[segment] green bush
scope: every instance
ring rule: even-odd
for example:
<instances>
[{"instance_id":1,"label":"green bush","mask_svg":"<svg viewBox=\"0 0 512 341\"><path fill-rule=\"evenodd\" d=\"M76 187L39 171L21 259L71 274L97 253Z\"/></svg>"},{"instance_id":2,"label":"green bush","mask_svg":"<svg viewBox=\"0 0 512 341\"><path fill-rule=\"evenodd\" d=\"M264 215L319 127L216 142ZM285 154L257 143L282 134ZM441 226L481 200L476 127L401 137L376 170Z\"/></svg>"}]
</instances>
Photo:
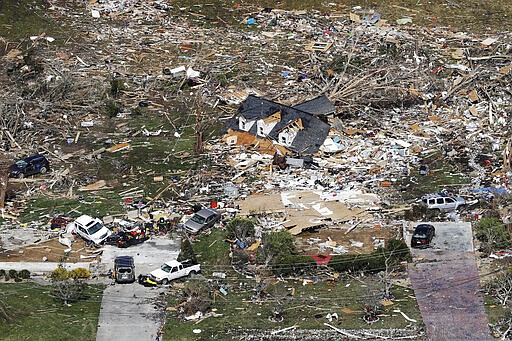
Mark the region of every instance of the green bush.
<instances>
[{"instance_id":1,"label":"green bush","mask_svg":"<svg viewBox=\"0 0 512 341\"><path fill-rule=\"evenodd\" d=\"M61 281L65 280L69 278L69 273L64 267L60 266L51 272L50 278L54 281Z\"/></svg>"},{"instance_id":2,"label":"green bush","mask_svg":"<svg viewBox=\"0 0 512 341\"><path fill-rule=\"evenodd\" d=\"M90 272L88 269L82 268L76 268L69 272L68 277L68 278L77 279L88 279L90 276Z\"/></svg>"},{"instance_id":3,"label":"green bush","mask_svg":"<svg viewBox=\"0 0 512 341\"><path fill-rule=\"evenodd\" d=\"M289 255L293 255L297 253L296 248L294 242L294 237L287 231L283 231L277 232L272 232L268 234L263 237L263 251L266 257L273 259L285 257Z\"/></svg>"},{"instance_id":4,"label":"green bush","mask_svg":"<svg viewBox=\"0 0 512 341\"><path fill-rule=\"evenodd\" d=\"M272 265L272 271L277 274L282 275L286 275L299 274L307 272L308 270L315 269L317 266L316 260L310 256L296 255L283 255L279 257L274 259Z\"/></svg>"},{"instance_id":5,"label":"green bush","mask_svg":"<svg viewBox=\"0 0 512 341\"><path fill-rule=\"evenodd\" d=\"M148 110L145 108L138 106L130 109L131 114L137 116L141 116L146 114Z\"/></svg>"},{"instance_id":6,"label":"green bush","mask_svg":"<svg viewBox=\"0 0 512 341\"><path fill-rule=\"evenodd\" d=\"M412 258L410 250L405 241L396 239L390 239L387 244L383 250L386 256L390 255L393 262L398 263L404 261L410 261Z\"/></svg>"},{"instance_id":7,"label":"green bush","mask_svg":"<svg viewBox=\"0 0 512 341\"><path fill-rule=\"evenodd\" d=\"M122 78L112 78L110 81L110 91L113 96L118 96L124 89L125 91L124 81Z\"/></svg>"},{"instance_id":8,"label":"green bush","mask_svg":"<svg viewBox=\"0 0 512 341\"><path fill-rule=\"evenodd\" d=\"M0 269L0 277L4 277L6 273L7 272L3 269Z\"/></svg>"},{"instance_id":9,"label":"green bush","mask_svg":"<svg viewBox=\"0 0 512 341\"><path fill-rule=\"evenodd\" d=\"M11 268L8 272L10 278L17 278L18 276L18 274L16 270L12 269Z\"/></svg>"},{"instance_id":10,"label":"green bush","mask_svg":"<svg viewBox=\"0 0 512 341\"><path fill-rule=\"evenodd\" d=\"M181 250L178 256L177 261L182 262L186 260L190 260L193 264L197 264L197 259L192 245L188 239L183 239L181 243Z\"/></svg>"},{"instance_id":11,"label":"green bush","mask_svg":"<svg viewBox=\"0 0 512 341\"><path fill-rule=\"evenodd\" d=\"M476 238L481 242L480 251L487 255L495 251L504 249L510 246L510 234L502 222L498 218L492 217L486 217L479 220L476 225Z\"/></svg>"},{"instance_id":12,"label":"green bush","mask_svg":"<svg viewBox=\"0 0 512 341\"><path fill-rule=\"evenodd\" d=\"M22 279L29 279L30 277L30 271L26 269L21 270L18 274L18 277Z\"/></svg>"},{"instance_id":13,"label":"green bush","mask_svg":"<svg viewBox=\"0 0 512 341\"><path fill-rule=\"evenodd\" d=\"M111 100L107 100L105 104L105 108L110 118L112 118L122 111L123 107L121 103L117 101Z\"/></svg>"},{"instance_id":14,"label":"green bush","mask_svg":"<svg viewBox=\"0 0 512 341\"><path fill-rule=\"evenodd\" d=\"M228 233L228 238L233 239L237 239L242 241L253 238L255 234L254 222L250 219L246 218L236 217L229 221L226 226Z\"/></svg>"}]
</instances>

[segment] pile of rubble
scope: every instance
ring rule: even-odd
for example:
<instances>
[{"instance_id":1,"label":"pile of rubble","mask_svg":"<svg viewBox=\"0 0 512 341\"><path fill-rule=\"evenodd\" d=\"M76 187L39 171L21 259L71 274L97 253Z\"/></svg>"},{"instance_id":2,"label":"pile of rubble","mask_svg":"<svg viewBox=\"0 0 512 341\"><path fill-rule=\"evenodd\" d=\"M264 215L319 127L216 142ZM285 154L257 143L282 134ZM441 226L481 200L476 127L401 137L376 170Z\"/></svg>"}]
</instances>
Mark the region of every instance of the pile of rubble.
<instances>
[{"instance_id":1,"label":"pile of rubble","mask_svg":"<svg viewBox=\"0 0 512 341\"><path fill-rule=\"evenodd\" d=\"M439 157L472 180L459 191L489 187L510 190L510 142L507 124L512 94L507 89L511 73L510 36L506 34L484 37L468 33L418 27L406 22L389 22L376 13L368 13L358 8L343 14L333 12L331 16L313 11L286 11L274 9L236 8L232 14L252 13L234 25L218 19L213 26L201 27L211 18L200 13L201 8L184 8L177 17L165 1L93 1L85 6L54 1L46 14L83 32L62 45L48 32L30 38L30 45L11 46L1 60L10 72L2 75L1 146L11 159L35 151L47 154L56 170L41 182L21 181L27 188L25 199L40 194L75 197L77 189L95 192L109 187L109 182L83 174L82 165L98 164L103 155L129 157L133 138L183 140L186 128L194 124L197 138L213 124L233 115L249 94L257 94L283 105L293 106L322 94L326 95L337 110L324 118L330 127L328 137L306 170L300 155L288 155L291 168L278 170L273 158L248 145L222 146L223 141L215 140L198 147L214 166L173 177L162 191L151 197L141 188L124 189L118 193L121 197L150 202L163 196L172 209L167 213L179 215L190 202L209 206L215 201L226 211L243 215L258 213L287 213L266 223L267 228L288 227L294 235L314 226L383 226L383 207L404 203L393 189L398 180L415 173L428 158ZM172 129L129 128L129 124L143 108L146 116L166 122ZM16 216L24 209L9 201L4 216ZM174 150L165 152L164 162L176 157L193 158L192 154L176 154ZM184 120L174 119L180 108L190 108L194 111ZM115 132L103 133L101 127L115 124ZM300 221L306 210L316 218ZM107 116L105 103L117 106ZM204 117L204 107L215 114ZM84 139L83 148L74 147ZM105 142L105 147L89 147ZM292 209L300 212L294 219Z\"/></svg>"}]
</instances>

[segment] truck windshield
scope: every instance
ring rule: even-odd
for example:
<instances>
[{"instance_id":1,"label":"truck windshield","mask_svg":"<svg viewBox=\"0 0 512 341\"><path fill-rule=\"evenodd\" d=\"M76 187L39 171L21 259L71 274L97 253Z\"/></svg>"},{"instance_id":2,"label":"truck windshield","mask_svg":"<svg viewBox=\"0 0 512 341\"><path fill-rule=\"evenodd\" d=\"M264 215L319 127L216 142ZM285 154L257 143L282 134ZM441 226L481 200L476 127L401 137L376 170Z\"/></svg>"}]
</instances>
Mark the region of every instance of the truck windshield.
<instances>
[{"instance_id":1,"label":"truck windshield","mask_svg":"<svg viewBox=\"0 0 512 341\"><path fill-rule=\"evenodd\" d=\"M171 268L169 265L165 264L164 263L161 267L161 271L162 270L166 272L170 272Z\"/></svg>"}]
</instances>

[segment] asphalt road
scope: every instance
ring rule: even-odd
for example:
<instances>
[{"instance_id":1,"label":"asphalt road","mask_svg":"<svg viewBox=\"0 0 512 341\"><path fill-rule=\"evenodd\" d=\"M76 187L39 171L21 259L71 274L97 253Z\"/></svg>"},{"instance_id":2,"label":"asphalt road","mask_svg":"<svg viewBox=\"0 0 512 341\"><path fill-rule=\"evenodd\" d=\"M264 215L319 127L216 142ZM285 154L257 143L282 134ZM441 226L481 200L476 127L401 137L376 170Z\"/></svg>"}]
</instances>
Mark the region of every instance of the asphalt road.
<instances>
[{"instance_id":1,"label":"asphalt road","mask_svg":"<svg viewBox=\"0 0 512 341\"><path fill-rule=\"evenodd\" d=\"M166 287L144 287L136 282L131 284L117 284L107 287L103 294L96 340L101 341L123 340L138 341L156 341L158 331L165 321L165 310L155 305L166 300L162 294L166 291ZM122 249L111 246L106 246L101 258L101 262L113 266L114 258L119 255L134 256L136 276L146 274L158 267L165 261L171 259L176 259L179 253L180 245L180 239L153 238L141 244Z\"/></svg>"},{"instance_id":2,"label":"asphalt road","mask_svg":"<svg viewBox=\"0 0 512 341\"><path fill-rule=\"evenodd\" d=\"M427 332L429 340L490 340L488 322L480 287L479 275L473 249L472 229L470 223L437 222L432 224L436 230L436 236L432 239L431 247L424 249L411 248L415 261L408 266L409 274ZM404 227L404 235L409 244L414 226L421 223L416 223Z\"/></svg>"}]
</instances>

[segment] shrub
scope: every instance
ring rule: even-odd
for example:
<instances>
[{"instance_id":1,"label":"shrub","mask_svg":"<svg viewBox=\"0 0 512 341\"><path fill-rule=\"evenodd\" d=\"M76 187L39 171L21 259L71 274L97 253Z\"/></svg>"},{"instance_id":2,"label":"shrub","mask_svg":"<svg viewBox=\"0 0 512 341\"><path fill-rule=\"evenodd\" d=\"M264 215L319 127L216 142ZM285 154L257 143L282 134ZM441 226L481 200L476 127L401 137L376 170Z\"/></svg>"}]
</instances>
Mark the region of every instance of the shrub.
<instances>
[{"instance_id":1,"label":"shrub","mask_svg":"<svg viewBox=\"0 0 512 341\"><path fill-rule=\"evenodd\" d=\"M284 275L301 274L307 272L308 270L315 269L317 266L316 260L309 256L297 255L290 255L283 255L273 260L272 271L277 274Z\"/></svg>"},{"instance_id":2,"label":"shrub","mask_svg":"<svg viewBox=\"0 0 512 341\"><path fill-rule=\"evenodd\" d=\"M294 242L294 237L287 231L282 231L278 232L272 232L268 234L263 237L263 252L267 259L275 259L283 257L290 255L296 254L296 248Z\"/></svg>"},{"instance_id":3,"label":"shrub","mask_svg":"<svg viewBox=\"0 0 512 341\"><path fill-rule=\"evenodd\" d=\"M131 108L130 111L132 115L138 116L145 115L147 112L147 110L148 109L137 106L138 107Z\"/></svg>"},{"instance_id":4,"label":"shrub","mask_svg":"<svg viewBox=\"0 0 512 341\"><path fill-rule=\"evenodd\" d=\"M112 100L108 100L105 104L105 108L110 118L112 118L122 111L122 105L120 102Z\"/></svg>"},{"instance_id":5,"label":"shrub","mask_svg":"<svg viewBox=\"0 0 512 341\"><path fill-rule=\"evenodd\" d=\"M18 276L18 274L16 270L12 269L11 268L8 272L10 278L17 278Z\"/></svg>"},{"instance_id":6,"label":"shrub","mask_svg":"<svg viewBox=\"0 0 512 341\"><path fill-rule=\"evenodd\" d=\"M18 277L22 279L29 279L30 277L30 271L26 269L21 270L18 274Z\"/></svg>"},{"instance_id":7,"label":"shrub","mask_svg":"<svg viewBox=\"0 0 512 341\"><path fill-rule=\"evenodd\" d=\"M65 280L69 278L69 273L64 267L60 266L59 267L52 271L51 275L50 276L53 282L54 281L61 281Z\"/></svg>"},{"instance_id":8,"label":"shrub","mask_svg":"<svg viewBox=\"0 0 512 341\"><path fill-rule=\"evenodd\" d=\"M90 272L88 269L82 268L76 268L69 272L68 277L76 280L77 279L86 279L90 277Z\"/></svg>"},{"instance_id":9,"label":"shrub","mask_svg":"<svg viewBox=\"0 0 512 341\"><path fill-rule=\"evenodd\" d=\"M6 273L7 272L3 269L0 269L0 277L4 277Z\"/></svg>"},{"instance_id":10,"label":"shrub","mask_svg":"<svg viewBox=\"0 0 512 341\"><path fill-rule=\"evenodd\" d=\"M192 264L197 264L197 259L192 245L188 239L183 239L181 243L181 250L178 256L177 261L182 262L186 260L190 260Z\"/></svg>"},{"instance_id":11,"label":"shrub","mask_svg":"<svg viewBox=\"0 0 512 341\"><path fill-rule=\"evenodd\" d=\"M386 246L383 250L384 254L391 257L392 263L398 263L402 261L410 261L412 258L409 247L407 245L403 240L392 239L388 241Z\"/></svg>"},{"instance_id":12,"label":"shrub","mask_svg":"<svg viewBox=\"0 0 512 341\"><path fill-rule=\"evenodd\" d=\"M501 250L510 246L510 234L507 230L503 223L498 219L494 217L487 217L479 220L476 226L476 238L481 242L480 251L487 255L497 250Z\"/></svg>"},{"instance_id":13,"label":"shrub","mask_svg":"<svg viewBox=\"0 0 512 341\"><path fill-rule=\"evenodd\" d=\"M124 89L125 91L124 80L120 78L112 78L110 81L110 91L113 96L118 96Z\"/></svg>"},{"instance_id":14,"label":"shrub","mask_svg":"<svg viewBox=\"0 0 512 341\"><path fill-rule=\"evenodd\" d=\"M253 238L255 234L254 222L251 219L236 217L227 223L226 227L228 232L228 238L233 239L237 239L243 241L247 239Z\"/></svg>"}]
</instances>

